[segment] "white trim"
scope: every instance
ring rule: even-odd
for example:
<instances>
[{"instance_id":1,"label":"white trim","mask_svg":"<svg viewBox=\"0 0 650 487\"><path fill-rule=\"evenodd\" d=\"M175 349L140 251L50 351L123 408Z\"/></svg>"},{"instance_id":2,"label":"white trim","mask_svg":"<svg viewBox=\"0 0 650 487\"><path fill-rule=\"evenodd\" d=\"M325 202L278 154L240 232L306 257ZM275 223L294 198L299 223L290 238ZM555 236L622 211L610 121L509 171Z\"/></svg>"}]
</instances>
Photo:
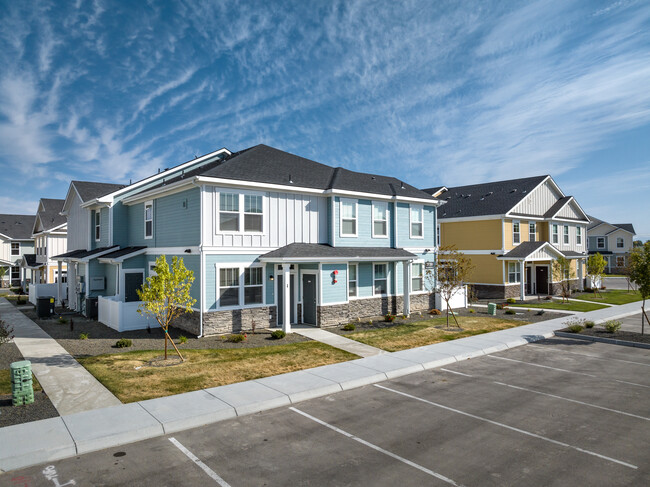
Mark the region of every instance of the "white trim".
<instances>
[{"instance_id":1,"label":"white trim","mask_svg":"<svg viewBox=\"0 0 650 487\"><path fill-rule=\"evenodd\" d=\"M596 236L596 250L605 250L606 248L606 244L605 246L606 241L606 237L604 236ZM598 241L599 239L603 239L603 247L599 246L599 242Z\"/></svg>"},{"instance_id":2,"label":"white trim","mask_svg":"<svg viewBox=\"0 0 650 487\"><path fill-rule=\"evenodd\" d=\"M425 261L422 259L419 259L409 262L410 270L410 278L408 284L408 294L424 294L429 292L426 290L425 281L426 270L425 267ZM421 277L422 285L422 289L418 291L413 291L412 283L413 279L419 277L414 275L413 268L413 264L418 264L422 265L422 272ZM407 277L403 276L403 280Z\"/></svg>"},{"instance_id":3,"label":"white trim","mask_svg":"<svg viewBox=\"0 0 650 487\"><path fill-rule=\"evenodd\" d=\"M358 237L359 227L358 200L349 198L339 198L339 238L349 238ZM343 207L344 203L354 203L354 211L355 233L347 234L343 234ZM345 218L345 220L352 220L352 218Z\"/></svg>"},{"instance_id":4,"label":"white trim","mask_svg":"<svg viewBox=\"0 0 650 487\"><path fill-rule=\"evenodd\" d=\"M563 227L562 240L562 245L570 245L570 229L569 225L564 224L566 225L561 226Z\"/></svg>"},{"instance_id":5,"label":"white trim","mask_svg":"<svg viewBox=\"0 0 650 487\"><path fill-rule=\"evenodd\" d=\"M95 242L97 242L101 241L101 214L100 210L96 209L98 210L93 210L94 212L94 227L93 225L94 232Z\"/></svg>"},{"instance_id":6,"label":"white trim","mask_svg":"<svg viewBox=\"0 0 650 487\"><path fill-rule=\"evenodd\" d=\"M318 321L318 306L320 305L319 294L320 282L319 275L319 271L316 269L306 269L298 271L300 272L297 275L300 282L300 286L299 287L300 291L299 296L301 305L300 322L304 324L305 323L304 316L304 288L302 280L302 276L307 275L311 275L315 276L316 290L315 294L316 304L316 321ZM318 326L318 323L314 323L314 325Z\"/></svg>"},{"instance_id":7,"label":"white trim","mask_svg":"<svg viewBox=\"0 0 650 487\"><path fill-rule=\"evenodd\" d=\"M143 216L144 226L143 224L144 238L145 240L149 240L153 239L154 234L155 230L154 228L155 210L153 200L149 200L144 202L143 211ZM146 217L147 208L149 205L151 208L151 235L147 237L147 221L150 221Z\"/></svg>"},{"instance_id":8,"label":"white trim","mask_svg":"<svg viewBox=\"0 0 650 487\"><path fill-rule=\"evenodd\" d=\"M389 269L388 262L384 261L378 261L372 263L373 278L372 281L372 297L382 297L389 295L388 283L389 285ZM386 277L379 280L386 280L386 293L377 294L375 291L375 283L376 279L375 272L375 265L386 265Z\"/></svg>"},{"instance_id":9,"label":"white trim","mask_svg":"<svg viewBox=\"0 0 650 487\"><path fill-rule=\"evenodd\" d=\"M424 209L423 205L413 205L409 204L409 233L410 239L424 239L425 230L424 225ZM420 236L414 235L412 231L414 222L416 224L420 223L422 230ZM419 209L420 211L421 219L419 222L412 219L413 214L412 210Z\"/></svg>"},{"instance_id":10,"label":"white trim","mask_svg":"<svg viewBox=\"0 0 650 487\"><path fill-rule=\"evenodd\" d=\"M521 239L521 221L517 219L511 221L512 229L512 241L513 245L517 245L521 244L522 240ZM516 233L514 229L514 227L515 229L515 222L518 226L518 230ZM518 242L515 241L515 233L518 235Z\"/></svg>"},{"instance_id":11,"label":"white trim","mask_svg":"<svg viewBox=\"0 0 650 487\"><path fill-rule=\"evenodd\" d=\"M387 239L389 236L389 220L388 216L389 214L387 201L376 201L372 200L371 203L371 234L372 238L376 238ZM383 205L385 212L385 217L383 220L375 220L375 205ZM386 233L384 235L376 234L375 231L375 222L381 222L383 221L385 224Z\"/></svg>"},{"instance_id":12,"label":"white trim","mask_svg":"<svg viewBox=\"0 0 650 487\"><path fill-rule=\"evenodd\" d=\"M259 262L280 263L315 263L316 261L326 263L343 263L352 261L357 262L375 262L379 258L381 259L381 262L408 261L412 260L413 257L361 257L358 256L344 257L289 257L285 258L267 257L259 256Z\"/></svg>"},{"instance_id":13,"label":"white trim","mask_svg":"<svg viewBox=\"0 0 650 487\"><path fill-rule=\"evenodd\" d=\"M346 294L349 300L353 299L357 299L359 296L359 274L358 263L353 263L347 262L347 290ZM350 296L350 267L355 266L355 280L354 280L356 287L356 293L354 296Z\"/></svg>"},{"instance_id":14,"label":"white trim","mask_svg":"<svg viewBox=\"0 0 650 487\"><path fill-rule=\"evenodd\" d=\"M230 262L226 263L215 263L215 304L216 310L230 310L256 308L270 306L266 304L266 274L265 270L266 266L256 262L250 263L241 263ZM238 305L221 306L220 301L220 269L238 269ZM262 270L262 303L245 304L245 269L258 268ZM224 288L233 288L236 286L226 286Z\"/></svg>"},{"instance_id":15,"label":"white trim","mask_svg":"<svg viewBox=\"0 0 650 487\"><path fill-rule=\"evenodd\" d=\"M221 191L220 188L215 188L214 195L214 235L245 235L262 236L267 234L267 220L270 218L269 213L269 200L266 194L262 192L241 190L233 191ZM237 212L233 211L223 211L223 213L238 214L238 230L221 230L220 225L220 215L222 211L220 208L220 198L221 194L230 194L237 195L238 199L238 208ZM262 213L245 213L245 196L254 196L262 198ZM245 231L245 219L247 215L261 215L262 219L262 231Z\"/></svg>"},{"instance_id":16,"label":"white trim","mask_svg":"<svg viewBox=\"0 0 650 487\"><path fill-rule=\"evenodd\" d=\"M441 223L449 223L471 221L494 220L504 219L507 216L503 214L497 214L493 215L489 215L468 217L438 217L438 221Z\"/></svg>"},{"instance_id":17,"label":"white trim","mask_svg":"<svg viewBox=\"0 0 650 487\"><path fill-rule=\"evenodd\" d=\"M549 221L550 229L551 243L559 245L559 227L560 225L551 221L550 223ZM557 235L557 241L555 241L554 237L556 237ZM555 232L555 227L557 227L557 232Z\"/></svg>"},{"instance_id":18,"label":"white trim","mask_svg":"<svg viewBox=\"0 0 650 487\"><path fill-rule=\"evenodd\" d=\"M125 302L126 295L125 282L125 274L130 273L142 273L142 279L143 285L146 281L145 269L141 268L125 269L120 265L118 268L120 273L120 279L119 288L122 293L118 295L120 301ZM87 281L86 286L88 286L88 275L86 281ZM86 264L86 271L88 272L88 267ZM88 290L86 290L86 295L88 294ZM132 302L141 302L139 300Z\"/></svg>"},{"instance_id":19,"label":"white trim","mask_svg":"<svg viewBox=\"0 0 650 487\"><path fill-rule=\"evenodd\" d=\"M194 255L199 254L200 250L199 246L189 246L185 247L146 247L146 255ZM184 251L188 249L192 251L188 253Z\"/></svg>"},{"instance_id":20,"label":"white trim","mask_svg":"<svg viewBox=\"0 0 650 487\"><path fill-rule=\"evenodd\" d=\"M583 229L584 228L580 225L576 225L576 246L578 247L582 247L583 245L584 239L584 235L582 231Z\"/></svg>"},{"instance_id":21,"label":"white trim","mask_svg":"<svg viewBox=\"0 0 650 487\"><path fill-rule=\"evenodd\" d=\"M140 255L145 254L147 249L141 249L119 257L115 258L98 258L99 263L106 263L115 265L121 263L130 258Z\"/></svg>"},{"instance_id":22,"label":"white trim","mask_svg":"<svg viewBox=\"0 0 650 487\"><path fill-rule=\"evenodd\" d=\"M537 225L536 221L528 221L528 241L537 241ZM533 226L534 231L532 233L531 230L531 223ZM534 240L531 240L531 234L534 238Z\"/></svg>"}]
</instances>

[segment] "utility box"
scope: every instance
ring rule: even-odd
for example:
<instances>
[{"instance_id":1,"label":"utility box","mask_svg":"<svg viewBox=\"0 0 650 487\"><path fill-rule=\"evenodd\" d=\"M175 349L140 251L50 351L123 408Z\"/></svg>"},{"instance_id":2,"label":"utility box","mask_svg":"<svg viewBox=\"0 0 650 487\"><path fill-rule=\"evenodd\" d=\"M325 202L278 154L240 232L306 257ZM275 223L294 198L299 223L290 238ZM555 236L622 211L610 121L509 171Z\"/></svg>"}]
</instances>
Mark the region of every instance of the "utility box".
<instances>
[{"instance_id":1,"label":"utility box","mask_svg":"<svg viewBox=\"0 0 650 487\"><path fill-rule=\"evenodd\" d=\"M496 315L496 304L494 303L488 303L488 314L494 316Z\"/></svg>"},{"instance_id":2,"label":"utility box","mask_svg":"<svg viewBox=\"0 0 650 487\"><path fill-rule=\"evenodd\" d=\"M12 402L13 406L26 405L34 403L34 396L32 379L31 362L26 360L15 362L10 364L12 391Z\"/></svg>"},{"instance_id":3,"label":"utility box","mask_svg":"<svg viewBox=\"0 0 650 487\"><path fill-rule=\"evenodd\" d=\"M55 301L54 297L50 296L44 296L37 298L37 314L38 318L47 318L51 317L54 313Z\"/></svg>"}]
</instances>

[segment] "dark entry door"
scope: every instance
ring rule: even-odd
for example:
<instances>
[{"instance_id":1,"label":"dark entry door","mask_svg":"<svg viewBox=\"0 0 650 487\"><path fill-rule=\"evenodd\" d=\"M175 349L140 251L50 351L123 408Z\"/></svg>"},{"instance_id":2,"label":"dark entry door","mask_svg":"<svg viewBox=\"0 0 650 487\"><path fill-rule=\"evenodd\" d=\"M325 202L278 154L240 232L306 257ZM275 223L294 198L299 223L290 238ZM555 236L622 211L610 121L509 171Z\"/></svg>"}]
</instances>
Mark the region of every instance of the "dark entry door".
<instances>
[{"instance_id":1,"label":"dark entry door","mask_svg":"<svg viewBox=\"0 0 650 487\"><path fill-rule=\"evenodd\" d=\"M526 267L525 280L525 285L526 293L528 294L532 294L532 280L531 276L532 272L532 268L530 267Z\"/></svg>"},{"instance_id":2,"label":"dark entry door","mask_svg":"<svg viewBox=\"0 0 650 487\"><path fill-rule=\"evenodd\" d=\"M136 290L140 289L143 283L143 273L139 272L128 272L124 274L125 302L139 301L139 298L137 294Z\"/></svg>"},{"instance_id":3,"label":"dark entry door","mask_svg":"<svg viewBox=\"0 0 650 487\"><path fill-rule=\"evenodd\" d=\"M302 276L303 290L303 319L304 323L309 324L316 325L316 276L311 274L306 274Z\"/></svg>"},{"instance_id":4,"label":"dark entry door","mask_svg":"<svg viewBox=\"0 0 650 487\"><path fill-rule=\"evenodd\" d=\"M548 267L536 267L536 282L537 294L548 294Z\"/></svg>"},{"instance_id":5,"label":"dark entry door","mask_svg":"<svg viewBox=\"0 0 650 487\"><path fill-rule=\"evenodd\" d=\"M283 324L283 318L284 314L283 310L284 302L284 290L283 275L278 273L277 284L278 293L277 300L278 320L278 324L281 325ZM290 323L296 323L295 314L295 281L294 276L292 273L290 276Z\"/></svg>"}]
</instances>

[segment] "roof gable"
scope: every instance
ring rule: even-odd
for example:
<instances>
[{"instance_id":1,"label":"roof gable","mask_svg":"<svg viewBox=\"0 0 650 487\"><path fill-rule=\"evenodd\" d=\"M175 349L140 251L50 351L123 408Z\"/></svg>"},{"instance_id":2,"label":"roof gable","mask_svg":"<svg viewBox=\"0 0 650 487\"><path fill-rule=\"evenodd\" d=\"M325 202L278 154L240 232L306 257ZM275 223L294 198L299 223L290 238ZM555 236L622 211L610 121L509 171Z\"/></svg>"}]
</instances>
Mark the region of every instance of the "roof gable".
<instances>
[{"instance_id":1,"label":"roof gable","mask_svg":"<svg viewBox=\"0 0 650 487\"><path fill-rule=\"evenodd\" d=\"M32 240L32 230L34 226L35 219L35 215L24 215L0 214L0 234L4 235L14 240Z\"/></svg>"},{"instance_id":2,"label":"roof gable","mask_svg":"<svg viewBox=\"0 0 650 487\"><path fill-rule=\"evenodd\" d=\"M39 232L52 230L66 224L67 220L66 217L61 214L65 200L61 199L54 199L42 198L39 203L39 206L33 229L34 234Z\"/></svg>"}]
</instances>

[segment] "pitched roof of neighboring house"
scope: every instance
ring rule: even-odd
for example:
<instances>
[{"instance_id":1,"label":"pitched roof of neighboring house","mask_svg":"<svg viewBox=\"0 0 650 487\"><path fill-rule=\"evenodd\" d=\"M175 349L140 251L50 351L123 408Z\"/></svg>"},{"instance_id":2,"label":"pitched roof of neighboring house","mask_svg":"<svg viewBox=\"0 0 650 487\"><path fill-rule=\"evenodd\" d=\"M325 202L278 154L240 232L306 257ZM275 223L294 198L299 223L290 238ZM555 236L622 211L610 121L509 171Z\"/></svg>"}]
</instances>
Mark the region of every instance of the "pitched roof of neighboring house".
<instances>
[{"instance_id":1,"label":"pitched roof of neighboring house","mask_svg":"<svg viewBox=\"0 0 650 487\"><path fill-rule=\"evenodd\" d=\"M560 250L547 241L528 241L527 242L523 242L505 254L497 258L501 260L521 260L525 259L537 251L543 248L548 248L552 252L560 256L563 256L570 259L573 258L583 257L587 254L568 250Z\"/></svg>"},{"instance_id":2,"label":"pitched roof of neighboring house","mask_svg":"<svg viewBox=\"0 0 650 487\"><path fill-rule=\"evenodd\" d=\"M326 259L346 259L357 260L386 259L401 260L414 258L414 254L399 248L373 247L333 247L327 244L317 244L293 243L260 256L260 260L302 260L317 259L321 260Z\"/></svg>"},{"instance_id":3,"label":"pitched roof of neighboring house","mask_svg":"<svg viewBox=\"0 0 650 487\"><path fill-rule=\"evenodd\" d=\"M0 214L0 234L15 240L32 240L32 231L36 215L22 215Z\"/></svg>"},{"instance_id":4,"label":"pitched roof of neighboring house","mask_svg":"<svg viewBox=\"0 0 650 487\"><path fill-rule=\"evenodd\" d=\"M105 195L123 188L124 185L109 183L83 181L72 181L71 184L73 184L83 202Z\"/></svg>"},{"instance_id":5,"label":"pitched roof of neighboring house","mask_svg":"<svg viewBox=\"0 0 650 487\"><path fill-rule=\"evenodd\" d=\"M448 187L438 198L447 203L438 208L438 217L442 219L505 214L515 206L535 188L549 176L540 176L454 187ZM423 190L431 195L437 188L430 188Z\"/></svg>"},{"instance_id":6,"label":"pitched roof of neighboring house","mask_svg":"<svg viewBox=\"0 0 650 487\"><path fill-rule=\"evenodd\" d=\"M619 228L627 231L631 233L636 235L635 228L634 230L633 224L629 223L614 223L613 225Z\"/></svg>"},{"instance_id":7,"label":"pitched roof of neighboring house","mask_svg":"<svg viewBox=\"0 0 650 487\"><path fill-rule=\"evenodd\" d=\"M210 163L165 181L165 185L173 183L196 176L280 185L299 188L327 189L369 193L390 196L398 196L432 200L433 203L436 198L396 178L352 171L341 167L333 167L304 158L275 148L260 144L233 154L221 160ZM163 187L162 183L156 187Z\"/></svg>"},{"instance_id":8,"label":"pitched roof of neighboring house","mask_svg":"<svg viewBox=\"0 0 650 487\"><path fill-rule=\"evenodd\" d=\"M589 218L593 221L588 227L588 231L604 223L609 225L626 231L636 235L635 228L634 230L633 224L629 223L610 223L589 215Z\"/></svg>"},{"instance_id":9,"label":"pitched roof of neighboring house","mask_svg":"<svg viewBox=\"0 0 650 487\"><path fill-rule=\"evenodd\" d=\"M31 268L38 268L42 266L43 264L38 263L37 260L37 255L35 254L24 254L23 257L24 265Z\"/></svg>"},{"instance_id":10,"label":"pitched roof of neighboring house","mask_svg":"<svg viewBox=\"0 0 650 487\"><path fill-rule=\"evenodd\" d=\"M64 199L55 199L41 198L39 206L39 210L37 213L37 217L40 221L42 230L45 231L61 226L67 222L66 217L60 214L63 208L65 201Z\"/></svg>"}]
</instances>

